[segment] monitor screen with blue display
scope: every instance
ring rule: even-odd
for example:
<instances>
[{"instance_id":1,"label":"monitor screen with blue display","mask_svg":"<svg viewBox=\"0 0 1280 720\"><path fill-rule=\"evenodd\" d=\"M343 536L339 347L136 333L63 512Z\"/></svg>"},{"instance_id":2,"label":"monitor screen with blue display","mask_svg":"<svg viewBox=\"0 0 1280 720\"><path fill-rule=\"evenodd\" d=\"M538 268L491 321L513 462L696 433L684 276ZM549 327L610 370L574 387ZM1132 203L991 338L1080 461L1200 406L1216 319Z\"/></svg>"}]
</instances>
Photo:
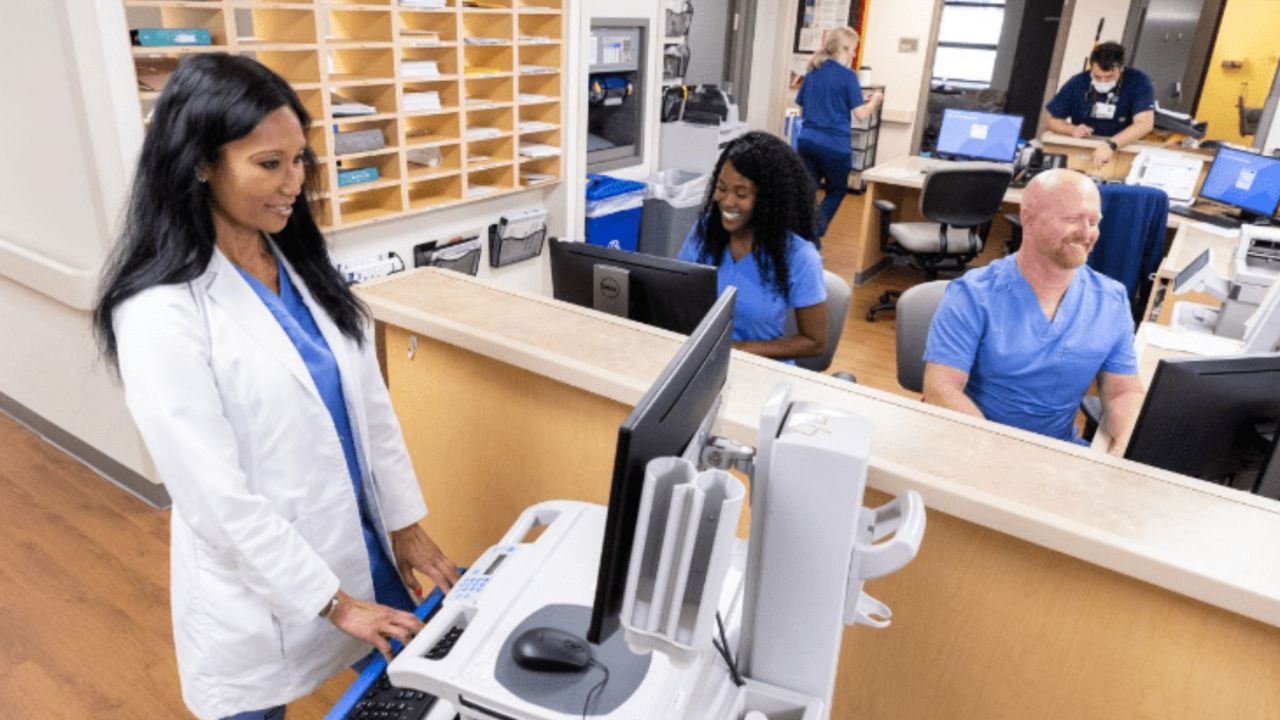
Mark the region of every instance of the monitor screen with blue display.
<instances>
[{"instance_id":1,"label":"monitor screen with blue display","mask_svg":"<svg viewBox=\"0 0 1280 720\"><path fill-rule=\"evenodd\" d=\"M1227 204L1262 217L1272 217L1280 204L1280 159L1265 156L1221 146L1214 159L1199 193L1200 197Z\"/></svg>"},{"instance_id":2,"label":"monitor screen with blue display","mask_svg":"<svg viewBox=\"0 0 1280 720\"><path fill-rule=\"evenodd\" d=\"M1002 162L1013 162L1024 117L1017 115L1008 115L949 108L944 111L936 149L939 156Z\"/></svg>"}]
</instances>

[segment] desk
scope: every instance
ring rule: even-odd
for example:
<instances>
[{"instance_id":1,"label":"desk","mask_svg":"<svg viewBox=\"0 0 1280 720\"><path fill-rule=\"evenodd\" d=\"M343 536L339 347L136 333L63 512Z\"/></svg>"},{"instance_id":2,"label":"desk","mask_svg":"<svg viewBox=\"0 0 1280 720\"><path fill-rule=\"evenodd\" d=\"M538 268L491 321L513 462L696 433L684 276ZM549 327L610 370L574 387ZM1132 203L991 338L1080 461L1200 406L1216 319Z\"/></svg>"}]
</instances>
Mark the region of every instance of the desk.
<instances>
[{"instance_id":1,"label":"desk","mask_svg":"<svg viewBox=\"0 0 1280 720\"><path fill-rule=\"evenodd\" d=\"M781 380L792 384L792 397L861 413L876 424L868 486L887 493L920 492L929 508L929 524L919 557L900 573L868 583L867 591L894 608L893 626L881 632L859 627L846 631L832 718L903 718L1266 717L1280 692L1280 503L1259 498L734 351L722 434L754 445L757 419L770 390ZM544 298L505 290L446 270L420 269L357 288L379 322L379 343L394 403L430 507L427 528L453 558L464 563L480 555L529 504L554 497L605 502L619 423L676 351L681 336ZM886 499L869 490L869 506Z\"/></svg>"},{"instance_id":2,"label":"desk","mask_svg":"<svg viewBox=\"0 0 1280 720\"><path fill-rule=\"evenodd\" d=\"M825 243L840 244L851 241L855 246L852 256L855 262L854 283L859 286L889 263L879 247L879 214L873 204L876 199L885 199L897 204L899 221L923 221L918 209L919 192L923 185L924 171L932 164L946 161L906 155L863 172L866 189L858 236L847 240L833 236L824 239ZM1097 142L1046 133L1044 140L1048 152L1067 152L1070 168L1088 171L1088 157ZM1137 143L1121 149L1117 154L1117 159L1104 167L1102 176L1111 179L1123 179L1136 152L1153 146ZM1022 201L1023 189L1011 188L1006 193L1001 212L1016 212ZM1172 230L1194 221L1171 213L1166 225ZM1085 165L1079 165L1079 155L1085 155Z\"/></svg>"}]
</instances>

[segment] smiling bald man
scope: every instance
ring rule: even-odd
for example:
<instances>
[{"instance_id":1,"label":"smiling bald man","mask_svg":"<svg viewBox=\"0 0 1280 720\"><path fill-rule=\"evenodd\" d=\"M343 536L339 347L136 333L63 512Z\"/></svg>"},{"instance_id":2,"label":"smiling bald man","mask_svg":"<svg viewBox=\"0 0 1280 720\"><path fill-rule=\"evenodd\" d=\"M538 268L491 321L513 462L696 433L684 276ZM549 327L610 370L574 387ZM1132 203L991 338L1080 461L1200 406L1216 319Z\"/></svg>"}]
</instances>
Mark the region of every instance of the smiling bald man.
<instances>
[{"instance_id":1,"label":"smiling bald man","mask_svg":"<svg viewBox=\"0 0 1280 720\"><path fill-rule=\"evenodd\" d=\"M1102 426L1113 438L1111 453L1122 454L1142 400L1142 388L1137 378L1131 312L1124 286L1084 265L1099 233L1100 197L1095 185L1082 174L1068 170L1054 170L1037 176L1024 191L1021 215L1025 235L1020 251L951 281L931 324L925 354L924 401L1066 441L1082 442L1073 426L1076 410L1094 377L1098 379L1103 408Z\"/></svg>"}]
</instances>

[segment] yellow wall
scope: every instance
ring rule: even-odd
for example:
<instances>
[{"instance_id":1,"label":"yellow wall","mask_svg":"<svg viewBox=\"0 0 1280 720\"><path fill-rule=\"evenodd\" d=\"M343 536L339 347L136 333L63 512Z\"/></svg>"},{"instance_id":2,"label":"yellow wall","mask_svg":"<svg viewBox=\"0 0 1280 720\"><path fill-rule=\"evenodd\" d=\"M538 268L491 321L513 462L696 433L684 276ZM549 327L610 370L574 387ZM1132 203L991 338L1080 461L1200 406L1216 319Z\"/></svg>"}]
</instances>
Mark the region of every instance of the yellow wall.
<instances>
[{"instance_id":1,"label":"yellow wall","mask_svg":"<svg viewBox=\"0 0 1280 720\"><path fill-rule=\"evenodd\" d=\"M1261 107L1270 88L1280 57L1280 44L1277 40L1277 32L1280 28L1280 3L1275 0L1227 0L1226 5L1196 113L1197 118L1208 122L1207 137L1241 143L1246 141L1239 133L1237 103L1244 82L1248 83L1245 95L1247 107ZM1240 68L1223 68L1223 61L1241 61Z\"/></svg>"}]
</instances>

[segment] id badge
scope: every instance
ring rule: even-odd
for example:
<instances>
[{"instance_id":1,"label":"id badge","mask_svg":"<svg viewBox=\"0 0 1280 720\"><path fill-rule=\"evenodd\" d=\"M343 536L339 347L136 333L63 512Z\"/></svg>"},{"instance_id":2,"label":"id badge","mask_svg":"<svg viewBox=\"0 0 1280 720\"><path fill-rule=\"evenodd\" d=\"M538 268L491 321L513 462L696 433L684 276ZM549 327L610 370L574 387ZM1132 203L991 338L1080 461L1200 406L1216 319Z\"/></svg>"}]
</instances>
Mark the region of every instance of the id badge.
<instances>
[{"instance_id":1,"label":"id badge","mask_svg":"<svg viewBox=\"0 0 1280 720\"><path fill-rule=\"evenodd\" d=\"M1116 109L1116 105L1112 103L1096 102L1093 107L1093 111L1091 117L1095 119L1111 120L1115 117Z\"/></svg>"}]
</instances>

